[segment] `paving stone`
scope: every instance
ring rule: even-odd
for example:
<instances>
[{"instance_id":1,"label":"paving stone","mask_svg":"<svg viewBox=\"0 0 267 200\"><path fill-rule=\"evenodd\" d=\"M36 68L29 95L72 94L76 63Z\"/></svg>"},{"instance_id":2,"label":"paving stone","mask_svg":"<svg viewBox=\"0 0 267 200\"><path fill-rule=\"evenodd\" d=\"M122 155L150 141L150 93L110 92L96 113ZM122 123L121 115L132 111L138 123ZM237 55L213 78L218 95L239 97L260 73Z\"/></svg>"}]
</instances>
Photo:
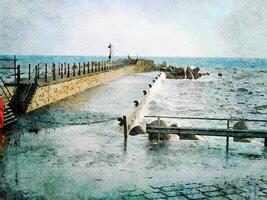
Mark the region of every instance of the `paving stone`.
<instances>
[{"instance_id":1,"label":"paving stone","mask_svg":"<svg viewBox=\"0 0 267 200\"><path fill-rule=\"evenodd\" d=\"M231 200L244 200L244 197L241 196L237 194L232 194L224 196Z\"/></svg>"},{"instance_id":2,"label":"paving stone","mask_svg":"<svg viewBox=\"0 0 267 200\"><path fill-rule=\"evenodd\" d=\"M205 186L197 188L197 190L201 191L202 192L218 191L219 189L213 186Z\"/></svg>"},{"instance_id":3,"label":"paving stone","mask_svg":"<svg viewBox=\"0 0 267 200\"><path fill-rule=\"evenodd\" d=\"M146 198L151 199L164 199L165 198L166 200L167 196L165 194L161 193L148 193L144 195Z\"/></svg>"},{"instance_id":4,"label":"paving stone","mask_svg":"<svg viewBox=\"0 0 267 200\"><path fill-rule=\"evenodd\" d=\"M215 196L217 197L212 197L206 198L209 200L229 200L229 199L223 196Z\"/></svg>"},{"instance_id":5,"label":"paving stone","mask_svg":"<svg viewBox=\"0 0 267 200\"><path fill-rule=\"evenodd\" d=\"M138 195L140 196L128 196L123 198L123 199L128 200L144 200L148 198L146 198L142 195Z\"/></svg>"},{"instance_id":6,"label":"paving stone","mask_svg":"<svg viewBox=\"0 0 267 200\"><path fill-rule=\"evenodd\" d=\"M187 195L187 197L194 200L197 199L205 199L206 197L201 193L195 193L197 194L193 194Z\"/></svg>"},{"instance_id":7,"label":"paving stone","mask_svg":"<svg viewBox=\"0 0 267 200\"><path fill-rule=\"evenodd\" d=\"M222 191L225 192L227 194L235 194L244 193L244 191L240 191L239 189L227 189Z\"/></svg>"},{"instance_id":8,"label":"paving stone","mask_svg":"<svg viewBox=\"0 0 267 200\"><path fill-rule=\"evenodd\" d=\"M179 191L183 194L194 194L201 193L199 191L193 188L190 188L186 189Z\"/></svg>"},{"instance_id":9,"label":"paving stone","mask_svg":"<svg viewBox=\"0 0 267 200\"><path fill-rule=\"evenodd\" d=\"M206 192L203 194L209 197L215 197L224 196L222 195L226 194L221 191L213 191L209 192Z\"/></svg>"},{"instance_id":10,"label":"paving stone","mask_svg":"<svg viewBox=\"0 0 267 200\"><path fill-rule=\"evenodd\" d=\"M189 199L183 196L177 196L175 197L169 197L166 199L171 200L189 200Z\"/></svg>"},{"instance_id":11,"label":"paving stone","mask_svg":"<svg viewBox=\"0 0 267 200\"><path fill-rule=\"evenodd\" d=\"M165 186L160 189L165 192L171 191L174 191L175 189L174 185L170 185L172 186Z\"/></svg>"},{"instance_id":12,"label":"paving stone","mask_svg":"<svg viewBox=\"0 0 267 200\"><path fill-rule=\"evenodd\" d=\"M165 192L161 192L163 193L169 197L174 197L178 195L178 194L180 194L175 191L167 191Z\"/></svg>"}]
</instances>

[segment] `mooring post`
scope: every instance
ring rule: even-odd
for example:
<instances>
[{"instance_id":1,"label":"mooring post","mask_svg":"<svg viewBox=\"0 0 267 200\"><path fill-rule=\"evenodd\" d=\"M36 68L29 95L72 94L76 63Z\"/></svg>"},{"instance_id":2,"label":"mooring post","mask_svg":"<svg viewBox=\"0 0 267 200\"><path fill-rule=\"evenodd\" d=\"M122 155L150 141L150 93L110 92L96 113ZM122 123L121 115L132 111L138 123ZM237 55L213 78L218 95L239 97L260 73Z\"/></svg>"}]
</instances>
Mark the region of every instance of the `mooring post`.
<instances>
[{"instance_id":1,"label":"mooring post","mask_svg":"<svg viewBox=\"0 0 267 200\"><path fill-rule=\"evenodd\" d=\"M127 131L128 133L127 128L127 120L126 116L123 116L123 120L124 132L124 140L127 141L127 136L128 134Z\"/></svg>"},{"instance_id":2,"label":"mooring post","mask_svg":"<svg viewBox=\"0 0 267 200\"><path fill-rule=\"evenodd\" d=\"M35 83L37 83L38 71L38 67L39 66L35 65Z\"/></svg>"},{"instance_id":3,"label":"mooring post","mask_svg":"<svg viewBox=\"0 0 267 200\"><path fill-rule=\"evenodd\" d=\"M74 62L73 67L73 77L75 77L76 73L75 75L75 70L76 66Z\"/></svg>"},{"instance_id":4,"label":"mooring post","mask_svg":"<svg viewBox=\"0 0 267 200\"><path fill-rule=\"evenodd\" d=\"M93 61L92 63L91 61L91 72L94 73Z\"/></svg>"},{"instance_id":5,"label":"mooring post","mask_svg":"<svg viewBox=\"0 0 267 200\"><path fill-rule=\"evenodd\" d=\"M226 151L228 154L229 146L229 136L227 136L226 139ZM230 127L230 121L231 120L227 119L227 129L231 128Z\"/></svg>"},{"instance_id":6,"label":"mooring post","mask_svg":"<svg viewBox=\"0 0 267 200\"><path fill-rule=\"evenodd\" d=\"M64 73L66 76L66 62L64 62Z\"/></svg>"},{"instance_id":7,"label":"mooring post","mask_svg":"<svg viewBox=\"0 0 267 200\"><path fill-rule=\"evenodd\" d=\"M29 64L28 69L28 79L31 80L31 64Z\"/></svg>"},{"instance_id":8,"label":"mooring post","mask_svg":"<svg viewBox=\"0 0 267 200\"><path fill-rule=\"evenodd\" d=\"M40 76L40 65L38 63L37 68L37 77L39 80Z\"/></svg>"},{"instance_id":9,"label":"mooring post","mask_svg":"<svg viewBox=\"0 0 267 200\"><path fill-rule=\"evenodd\" d=\"M17 85L21 84L20 83L20 65L18 65L17 68Z\"/></svg>"},{"instance_id":10,"label":"mooring post","mask_svg":"<svg viewBox=\"0 0 267 200\"><path fill-rule=\"evenodd\" d=\"M87 66L87 74L91 73L90 72L90 63L88 61Z\"/></svg>"},{"instance_id":11,"label":"mooring post","mask_svg":"<svg viewBox=\"0 0 267 200\"><path fill-rule=\"evenodd\" d=\"M60 62L58 65L58 75L62 74L61 73L60 68Z\"/></svg>"},{"instance_id":12,"label":"mooring post","mask_svg":"<svg viewBox=\"0 0 267 200\"><path fill-rule=\"evenodd\" d=\"M45 82L47 82L47 63L45 63Z\"/></svg>"},{"instance_id":13,"label":"mooring post","mask_svg":"<svg viewBox=\"0 0 267 200\"><path fill-rule=\"evenodd\" d=\"M61 79L63 79L63 64L61 64Z\"/></svg>"},{"instance_id":14,"label":"mooring post","mask_svg":"<svg viewBox=\"0 0 267 200\"><path fill-rule=\"evenodd\" d=\"M78 64L78 75L81 75L80 66L80 61Z\"/></svg>"},{"instance_id":15,"label":"mooring post","mask_svg":"<svg viewBox=\"0 0 267 200\"><path fill-rule=\"evenodd\" d=\"M53 80L56 80L56 68L55 63L52 63L52 70Z\"/></svg>"},{"instance_id":16,"label":"mooring post","mask_svg":"<svg viewBox=\"0 0 267 200\"><path fill-rule=\"evenodd\" d=\"M85 64L86 65L84 61L83 66L83 72L84 76L86 72L85 68Z\"/></svg>"},{"instance_id":17,"label":"mooring post","mask_svg":"<svg viewBox=\"0 0 267 200\"><path fill-rule=\"evenodd\" d=\"M69 72L69 62L67 65L67 77L69 78L70 73Z\"/></svg>"}]
</instances>

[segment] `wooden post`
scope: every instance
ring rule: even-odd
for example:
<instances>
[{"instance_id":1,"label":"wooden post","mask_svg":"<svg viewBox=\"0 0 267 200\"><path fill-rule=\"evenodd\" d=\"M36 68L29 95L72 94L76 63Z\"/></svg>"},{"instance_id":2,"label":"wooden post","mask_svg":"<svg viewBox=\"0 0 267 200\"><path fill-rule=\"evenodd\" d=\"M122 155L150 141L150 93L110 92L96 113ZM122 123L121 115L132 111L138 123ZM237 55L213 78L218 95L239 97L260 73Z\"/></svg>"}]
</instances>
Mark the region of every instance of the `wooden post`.
<instances>
[{"instance_id":1,"label":"wooden post","mask_svg":"<svg viewBox=\"0 0 267 200\"><path fill-rule=\"evenodd\" d=\"M124 130L124 139L126 142L128 133L127 128L127 120L126 116L123 116L123 120L124 124L123 122Z\"/></svg>"},{"instance_id":2,"label":"wooden post","mask_svg":"<svg viewBox=\"0 0 267 200\"><path fill-rule=\"evenodd\" d=\"M90 72L90 68L89 70L90 64L88 61L87 66L87 74L91 73Z\"/></svg>"},{"instance_id":3,"label":"wooden post","mask_svg":"<svg viewBox=\"0 0 267 200\"><path fill-rule=\"evenodd\" d=\"M267 138L264 138L264 146L267 147Z\"/></svg>"},{"instance_id":4,"label":"wooden post","mask_svg":"<svg viewBox=\"0 0 267 200\"><path fill-rule=\"evenodd\" d=\"M45 82L47 82L47 63L45 63Z\"/></svg>"},{"instance_id":5,"label":"wooden post","mask_svg":"<svg viewBox=\"0 0 267 200\"><path fill-rule=\"evenodd\" d=\"M226 151L228 154L229 148L229 136L227 136L226 139ZM231 128L230 127L230 121L231 120L227 119L227 129Z\"/></svg>"},{"instance_id":6,"label":"wooden post","mask_svg":"<svg viewBox=\"0 0 267 200\"><path fill-rule=\"evenodd\" d=\"M40 76L40 70L39 72L40 68L40 65L38 63L37 68L37 77L39 80Z\"/></svg>"},{"instance_id":7,"label":"wooden post","mask_svg":"<svg viewBox=\"0 0 267 200\"><path fill-rule=\"evenodd\" d=\"M66 62L64 62L64 73L66 76Z\"/></svg>"},{"instance_id":8,"label":"wooden post","mask_svg":"<svg viewBox=\"0 0 267 200\"><path fill-rule=\"evenodd\" d=\"M35 65L35 83L37 83L38 73L38 67L39 66Z\"/></svg>"},{"instance_id":9,"label":"wooden post","mask_svg":"<svg viewBox=\"0 0 267 200\"><path fill-rule=\"evenodd\" d=\"M60 64L59 62L58 69L58 75L62 74L61 73L60 68Z\"/></svg>"},{"instance_id":10,"label":"wooden post","mask_svg":"<svg viewBox=\"0 0 267 200\"><path fill-rule=\"evenodd\" d=\"M31 64L29 64L28 71L28 79L31 80Z\"/></svg>"},{"instance_id":11,"label":"wooden post","mask_svg":"<svg viewBox=\"0 0 267 200\"><path fill-rule=\"evenodd\" d=\"M69 78L70 75L69 70L69 62L67 65L67 77Z\"/></svg>"},{"instance_id":12,"label":"wooden post","mask_svg":"<svg viewBox=\"0 0 267 200\"><path fill-rule=\"evenodd\" d=\"M20 83L20 65L18 65L17 68L17 85L21 84Z\"/></svg>"},{"instance_id":13,"label":"wooden post","mask_svg":"<svg viewBox=\"0 0 267 200\"><path fill-rule=\"evenodd\" d=\"M53 80L56 80L56 68L54 63L52 63L52 70Z\"/></svg>"},{"instance_id":14,"label":"wooden post","mask_svg":"<svg viewBox=\"0 0 267 200\"><path fill-rule=\"evenodd\" d=\"M83 72L84 76L86 72L85 68L86 64L84 62L83 65Z\"/></svg>"},{"instance_id":15,"label":"wooden post","mask_svg":"<svg viewBox=\"0 0 267 200\"><path fill-rule=\"evenodd\" d=\"M78 75L81 75L80 66L80 61L78 64Z\"/></svg>"},{"instance_id":16,"label":"wooden post","mask_svg":"<svg viewBox=\"0 0 267 200\"><path fill-rule=\"evenodd\" d=\"M63 79L63 64L61 64L61 79Z\"/></svg>"},{"instance_id":17,"label":"wooden post","mask_svg":"<svg viewBox=\"0 0 267 200\"><path fill-rule=\"evenodd\" d=\"M73 69L73 77L75 77L75 70L76 66L74 62Z\"/></svg>"}]
</instances>

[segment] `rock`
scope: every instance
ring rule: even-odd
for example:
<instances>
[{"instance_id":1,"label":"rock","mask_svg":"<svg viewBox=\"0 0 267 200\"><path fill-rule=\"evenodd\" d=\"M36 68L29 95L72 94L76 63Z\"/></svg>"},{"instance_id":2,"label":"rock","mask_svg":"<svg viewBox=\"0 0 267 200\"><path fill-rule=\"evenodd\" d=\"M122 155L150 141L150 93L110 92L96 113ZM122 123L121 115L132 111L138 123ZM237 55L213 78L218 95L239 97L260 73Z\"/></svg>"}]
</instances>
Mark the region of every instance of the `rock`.
<instances>
[{"instance_id":1,"label":"rock","mask_svg":"<svg viewBox=\"0 0 267 200\"><path fill-rule=\"evenodd\" d=\"M205 75L210 75L210 73L206 72Z\"/></svg>"},{"instance_id":2,"label":"rock","mask_svg":"<svg viewBox=\"0 0 267 200\"><path fill-rule=\"evenodd\" d=\"M177 134L179 135L179 139L182 140L199 140L199 138L195 135L189 135ZM178 125L177 124L173 124L169 127L178 127Z\"/></svg>"},{"instance_id":3,"label":"rock","mask_svg":"<svg viewBox=\"0 0 267 200\"><path fill-rule=\"evenodd\" d=\"M166 72L166 78L169 79L175 79L175 75L174 77L170 72Z\"/></svg>"},{"instance_id":4,"label":"rock","mask_svg":"<svg viewBox=\"0 0 267 200\"><path fill-rule=\"evenodd\" d=\"M167 125L165 121L161 120L157 121L159 120L154 120L156 121L151 122L150 125L157 126L161 126L166 127Z\"/></svg>"},{"instance_id":5,"label":"rock","mask_svg":"<svg viewBox=\"0 0 267 200\"><path fill-rule=\"evenodd\" d=\"M198 72L200 71L199 67L196 68L192 70L192 71L194 78L195 79L199 79L197 78L201 77L202 74Z\"/></svg>"},{"instance_id":6,"label":"rock","mask_svg":"<svg viewBox=\"0 0 267 200\"><path fill-rule=\"evenodd\" d=\"M150 125L157 126L161 126L166 127L167 125L165 121L161 120L157 121L159 120L156 120L151 123L150 124ZM168 134L160 134L160 135L159 139L162 140L166 140L170 139L170 135ZM152 140L158 140L158 135L156 134L149 134L149 139Z\"/></svg>"},{"instance_id":7,"label":"rock","mask_svg":"<svg viewBox=\"0 0 267 200\"><path fill-rule=\"evenodd\" d=\"M171 68L167 67L160 67L160 69L159 70L163 72L171 72L172 71Z\"/></svg>"},{"instance_id":8,"label":"rock","mask_svg":"<svg viewBox=\"0 0 267 200\"><path fill-rule=\"evenodd\" d=\"M233 127L233 129L240 130L248 130L248 128L246 124L242 121L238 121L240 122L235 123ZM251 138L239 137L234 137L233 140L235 142L251 142Z\"/></svg>"},{"instance_id":9,"label":"rock","mask_svg":"<svg viewBox=\"0 0 267 200\"><path fill-rule=\"evenodd\" d=\"M186 73L185 75L185 69L181 67L179 68L175 68L174 71L176 75L176 77L181 78L185 78Z\"/></svg>"},{"instance_id":10,"label":"rock","mask_svg":"<svg viewBox=\"0 0 267 200\"><path fill-rule=\"evenodd\" d=\"M193 73L198 73L200 70L199 66L198 68L197 66L194 70L193 68Z\"/></svg>"},{"instance_id":11,"label":"rock","mask_svg":"<svg viewBox=\"0 0 267 200\"><path fill-rule=\"evenodd\" d=\"M189 79L193 79L193 73L191 68L189 67L187 67L186 70L186 78Z\"/></svg>"},{"instance_id":12,"label":"rock","mask_svg":"<svg viewBox=\"0 0 267 200\"><path fill-rule=\"evenodd\" d=\"M222 77L222 73L218 73L218 76L221 77Z\"/></svg>"},{"instance_id":13,"label":"rock","mask_svg":"<svg viewBox=\"0 0 267 200\"><path fill-rule=\"evenodd\" d=\"M136 126L134 127L130 130L129 135L133 136L143 134L145 134L145 132L141 126Z\"/></svg>"}]
</instances>

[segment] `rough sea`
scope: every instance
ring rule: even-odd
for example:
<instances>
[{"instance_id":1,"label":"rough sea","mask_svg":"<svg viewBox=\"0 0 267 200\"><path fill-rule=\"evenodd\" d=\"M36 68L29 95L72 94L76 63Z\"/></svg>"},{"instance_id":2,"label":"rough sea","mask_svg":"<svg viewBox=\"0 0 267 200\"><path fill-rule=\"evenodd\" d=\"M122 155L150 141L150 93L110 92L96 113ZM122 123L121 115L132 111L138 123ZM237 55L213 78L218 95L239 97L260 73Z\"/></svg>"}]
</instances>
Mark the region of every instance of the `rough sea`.
<instances>
[{"instance_id":1,"label":"rough sea","mask_svg":"<svg viewBox=\"0 0 267 200\"><path fill-rule=\"evenodd\" d=\"M244 143L234 142L230 137L230 147L228 155L225 150L225 138L215 137L205 137L200 141L179 140L178 136L172 136L170 140L156 144L149 141L147 135L129 136L126 148L124 144L123 133L120 132L116 118L131 114L135 108L133 101L143 99L143 89L148 89L148 84L152 82L158 72L149 72L129 75L103 85L84 91L26 115L18 116L18 122L6 135L0 149L0 185L1 191L22 194L26 197L40 199L86 199L102 197L116 198L120 191L128 189L134 189L138 190L149 189L151 185L166 185L174 183L190 183L197 182L206 183L243 178L249 176L258 177L262 175L267 175L267 152L263 145L263 139L253 139L251 143ZM184 66L200 67L201 72L209 72L210 76L204 76L196 80L177 80L163 79L150 96L142 115L160 115L198 117L203 117L267 119L267 59L227 58L168 58L150 57L157 63L166 62L177 67ZM28 64L59 62L64 63L85 62L97 60L107 60L103 57L62 56L17 56L17 62L26 68ZM215 127L226 128L226 122L186 120L164 120L169 124L177 123L181 127ZM248 129L267 129L267 123L247 123ZM150 122L154 119L144 118L141 125ZM1 72L2 76L10 76L6 73ZM222 77L218 77L218 73L222 73ZM31 130L38 130L37 134Z\"/></svg>"}]
</instances>

